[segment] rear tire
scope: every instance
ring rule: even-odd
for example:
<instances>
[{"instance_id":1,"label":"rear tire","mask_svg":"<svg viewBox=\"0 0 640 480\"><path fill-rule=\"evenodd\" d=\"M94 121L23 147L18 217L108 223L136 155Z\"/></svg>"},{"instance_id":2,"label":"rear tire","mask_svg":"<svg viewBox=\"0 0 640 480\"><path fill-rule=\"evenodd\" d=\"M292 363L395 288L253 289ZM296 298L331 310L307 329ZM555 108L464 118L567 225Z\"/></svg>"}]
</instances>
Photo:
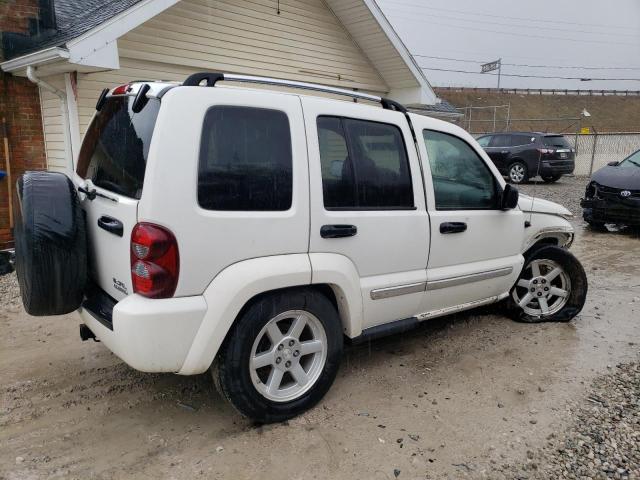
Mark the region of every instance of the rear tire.
<instances>
[{"instance_id":1,"label":"rear tire","mask_svg":"<svg viewBox=\"0 0 640 480\"><path fill-rule=\"evenodd\" d=\"M546 183L554 183L560 179L562 175L552 175L550 176L542 176L543 181Z\"/></svg>"},{"instance_id":2,"label":"rear tire","mask_svg":"<svg viewBox=\"0 0 640 480\"><path fill-rule=\"evenodd\" d=\"M66 314L76 310L82 302L87 278L87 242L85 220L74 185L65 174L50 172L27 172L17 180L16 199L14 206L15 268L17 273L24 309L31 315L38 316Z\"/></svg>"},{"instance_id":3,"label":"rear tire","mask_svg":"<svg viewBox=\"0 0 640 480\"><path fill-rule=\"evenodd\" d=\"M306 288L297 290L285 290L260 297L241 313L220 350L212 372L216 385L224 397L242 414L259 423L279 422L292 418L314 406L326 393L334 381L342 355L343 339L341 324L336 308L327 297L315 290Z\"/></svg>"},{"instance_id":4,"label":"rear tire","mask_svg":"<svg viewBox=\"0 0 640 480\"><path fill-rule=\"evenodd\" d=\"M528 169L525 163L521 161L516 161L510 165L507 173L510 182L514 184L520 184L526 182L529 178L529 174Z\"/></svg>"},{"instance_id":5,"label":"rear tire","mask_svg":"<svg viewBox=\"0 0 640 480\"><path fill-rule=\"evenodd\" d=\"M514 320L527 323L552 322L568 322L580 313L585 303L588 287L586 275L581 264L569 251L556 246L544 246L531 252L525 260L525 265L518 280L512 289L506 303L507 314Z\"/></svg>"}]
</instances>

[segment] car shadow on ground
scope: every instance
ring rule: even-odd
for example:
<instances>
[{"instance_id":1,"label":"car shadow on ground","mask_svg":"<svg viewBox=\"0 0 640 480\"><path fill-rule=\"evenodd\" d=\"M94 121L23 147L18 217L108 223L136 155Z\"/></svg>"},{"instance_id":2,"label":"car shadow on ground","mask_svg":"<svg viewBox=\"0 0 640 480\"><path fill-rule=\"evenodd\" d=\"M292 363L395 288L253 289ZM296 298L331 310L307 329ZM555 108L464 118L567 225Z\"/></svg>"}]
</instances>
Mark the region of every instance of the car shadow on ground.
<instances>
[{"instance_id":1,"label":"car shadow on ground","mask_svg":"<svg viewBox=\"0 0 640 480\"><path fill-rule=\"evenodd\" d=\"M630 238L640 238L640 226L632 226L612 224L606 224L603 230L601 230L585 224L585 230L590 232L596 235L607 235L605 234L622 236Z\"/></svg>"}]
</instances>

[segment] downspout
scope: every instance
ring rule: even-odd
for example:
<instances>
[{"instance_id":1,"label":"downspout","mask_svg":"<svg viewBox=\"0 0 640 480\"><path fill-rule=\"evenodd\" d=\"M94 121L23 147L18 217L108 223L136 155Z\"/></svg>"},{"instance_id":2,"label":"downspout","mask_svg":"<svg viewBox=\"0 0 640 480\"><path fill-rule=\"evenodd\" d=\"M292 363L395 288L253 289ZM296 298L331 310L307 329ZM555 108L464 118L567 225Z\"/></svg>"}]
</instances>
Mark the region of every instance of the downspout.
<instances>
[{"instance_id":1,"label":"downspout","mask_svg":"<svg viewBox=\"0 0 640 480\"><path fill-rule=\"evenodd\" d=\"M65 156L69 161L71 165L71 172L69 172L69 176L73 178L75 167L73 164L73 157L71 151L71 146L70 127L68 111L68 103L66 93L41 79L36 74L36 69L32 66L28 66L26 72L27 78L33 83L59 97L62 112L65 150Z\"/></svg>"}]
</instances>

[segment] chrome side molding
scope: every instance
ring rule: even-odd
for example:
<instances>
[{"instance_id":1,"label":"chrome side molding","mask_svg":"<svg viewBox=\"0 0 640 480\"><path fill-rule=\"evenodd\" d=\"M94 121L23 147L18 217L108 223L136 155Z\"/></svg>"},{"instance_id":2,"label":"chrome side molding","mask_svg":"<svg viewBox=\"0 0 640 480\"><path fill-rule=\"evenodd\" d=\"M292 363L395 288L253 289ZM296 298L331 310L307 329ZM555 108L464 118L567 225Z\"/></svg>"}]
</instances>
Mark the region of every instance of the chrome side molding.
<instances>
[{"instance_id":1,"label":"chrome side molding","mask_svg":"<svg viewBox=\"0 0 640 480\"><path fill-rule=\"evenodd\" d=\"M427 291L441 289L489 279L510 275L513 271L513 267L506 267L498 269L466 275L447 278L429 281L427 283Z\"/></svg>"},{"instance_id":2,"label":"chrome side molding","mask_svg":"<svg viewBox=\"0 0 640 480\"><path fill-rule=\"evenodd\" d=\"M416 282L418 283L407 284L384 288L377 289L371 290L370 295L371 299L375 300L388 298L407 294L425 292L426 282Z\"/></svg>"},{"instance_id":3,"label":"chrome side molding","mask_svg":"<svg viewBox=\"0 0 640 480\"><path fill-rule=\"evenodd\" d=\"M371 290L370 295L372 300L386 299L391 297L440 289L446 288L509 275L513 272L513 267L505 267L503 268L471 274L424 282L419 282L376 289Z\"/></svg>"}]
</instances>

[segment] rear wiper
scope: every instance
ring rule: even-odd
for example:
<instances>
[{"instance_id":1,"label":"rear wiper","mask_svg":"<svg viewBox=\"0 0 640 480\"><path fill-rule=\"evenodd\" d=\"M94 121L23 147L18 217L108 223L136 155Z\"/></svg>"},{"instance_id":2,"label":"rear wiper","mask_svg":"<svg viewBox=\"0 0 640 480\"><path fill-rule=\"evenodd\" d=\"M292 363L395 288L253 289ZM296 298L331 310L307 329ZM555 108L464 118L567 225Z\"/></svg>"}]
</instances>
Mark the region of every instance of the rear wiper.
<instances>
[{"instance_id":1,"label":"rear wiper","mask_svg":"<svg viewBox=\"0 0 640 480\"><path fill-rule=\"evenodd\" d=\"M90 201L93 201L96 197L100 197L114 202L118 203L118 199L105 195L96 191L95 189L89 190L82 187L78 187L78 191L85 194Z\"/></svg>"}]
</instances>

